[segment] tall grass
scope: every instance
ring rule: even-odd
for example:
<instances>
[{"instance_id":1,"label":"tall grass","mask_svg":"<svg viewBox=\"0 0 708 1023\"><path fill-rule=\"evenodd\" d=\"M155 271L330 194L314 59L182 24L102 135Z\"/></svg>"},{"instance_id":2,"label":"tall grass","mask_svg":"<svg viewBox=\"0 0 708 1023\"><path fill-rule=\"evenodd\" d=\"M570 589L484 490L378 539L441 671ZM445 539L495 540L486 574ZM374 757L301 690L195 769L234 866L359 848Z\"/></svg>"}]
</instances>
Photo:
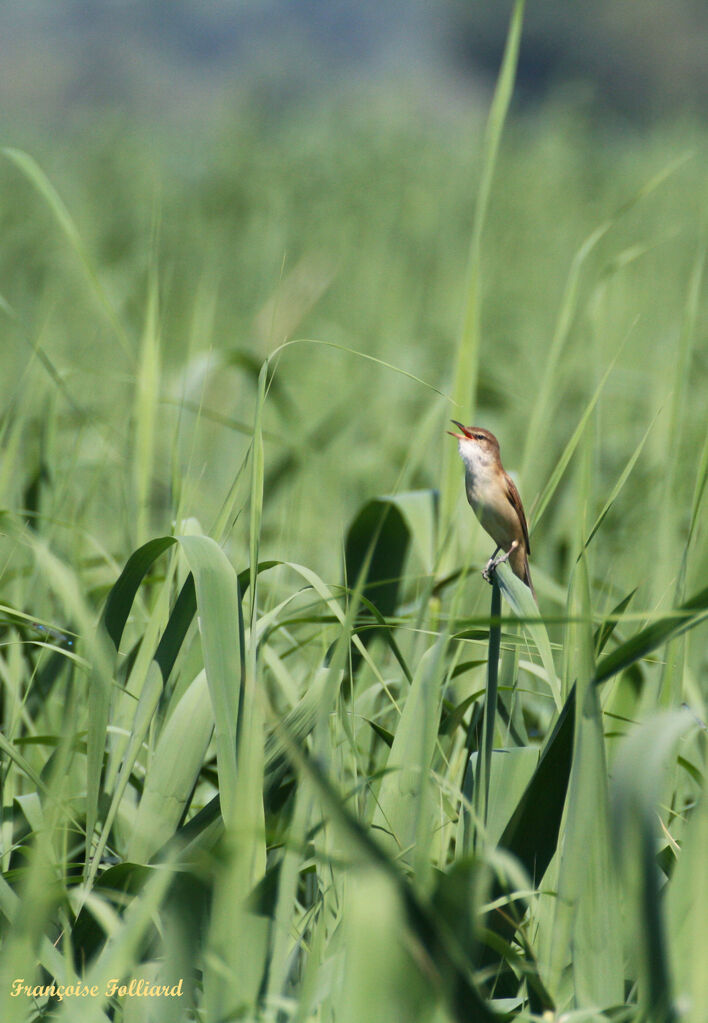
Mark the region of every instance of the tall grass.
<instances>
[{"instance_id":1,"label":"tall grass","mask_svg":"<svg viewBox=\"0 0 708 1023\"><path fill-rule=\"evenodd\" d=\"M609 158L556 108L547 121L504 123L522 14L518 4L484 152L440 126L383 142L372 125L349 119L350 162L330 148L327 118L296 137L286 126L242 144L183 193L171 179L160 216L150 215L141 235L136 208L86 210L92 160L72 184L76 209L35 160L12 150L2 173L24 212L8 207L3 255L2 560L0 910L0 1019L268 1021L704 1020L708 1018L706 849L706 481L703 239L695 228L699 169L666 133L653 145L616 139ZM445 451L444 419L459 413L447 389L499 434L507 465L520 468L541 610L505 565L490 592L477 574L488 544L463 502L461 469ZM176 997L106 993L134 979L180 990ZM473 218L469 167L480 179L468 282L463 257ZM48 989L80 983L99 993L59 998ZM125 174L119 151L109 159L115 183ZM457 350L451 343L461 307L466 310Z\"/></svg>"}]
</instances>

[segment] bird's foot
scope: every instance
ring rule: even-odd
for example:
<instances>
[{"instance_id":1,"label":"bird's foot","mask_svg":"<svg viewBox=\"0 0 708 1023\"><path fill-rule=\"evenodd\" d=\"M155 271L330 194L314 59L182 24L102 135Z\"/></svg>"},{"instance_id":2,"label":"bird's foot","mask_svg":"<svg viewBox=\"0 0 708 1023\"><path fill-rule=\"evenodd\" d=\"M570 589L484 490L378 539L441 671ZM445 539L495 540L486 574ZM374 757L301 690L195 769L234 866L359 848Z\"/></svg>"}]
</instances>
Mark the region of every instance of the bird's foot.
<instances>
[{"instance_id":1,"label":"bird's foot","mask_svg":"<svg viewBox=\"0 0 708 1023\"><path fill-rule=\"evenodd\" d=\"M492 585L492 576L498 565L506 562L514 551L519 545L518 541L514 540L506 553L497 557L498 547L487 563L481 574L484 579Z\"/></svg>"}]
</instances>

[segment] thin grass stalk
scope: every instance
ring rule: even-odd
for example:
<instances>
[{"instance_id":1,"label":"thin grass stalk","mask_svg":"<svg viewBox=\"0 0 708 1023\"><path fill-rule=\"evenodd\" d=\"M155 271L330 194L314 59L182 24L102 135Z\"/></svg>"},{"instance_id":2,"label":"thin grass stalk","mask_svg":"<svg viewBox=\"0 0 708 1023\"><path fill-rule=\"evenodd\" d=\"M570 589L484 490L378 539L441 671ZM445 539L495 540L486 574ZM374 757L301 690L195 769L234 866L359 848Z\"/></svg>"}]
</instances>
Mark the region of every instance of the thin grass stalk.
<instances>
[{"instance_id":1,"label":"thin grass stalk","mask_svg":"<svg viewBox=\"0 0 708 1023\"><path fill-rule=\"evenodd\" d=\"M487 677L482 737L482 757L478 759L479 767L478 771L479 781L477 788L478 810L486 827L488 818L491 765L494 736L498 689L498 679L501 633L501 591L493 573L488 648Z\"/></svg>"},{"instance_id":2,"label":"thin grass stalk","mask_svg":"<svg viewBox=\"0 0 708 1023\"><path fill-rule=\"evenodd\" d=\"M501 67L486 128L481 176L476 203L468 261L461 333L453 379L452 396L462 419L466 419L471 413L476 398L480 336L481 302L482 237L501 138L513 91L523 22L524 0L516 0L512 14ZM446 535L457 500L458 487L457 454L449 445L445 450L443 460L441 494L441 538Z\"/></svg>"}]
</instances>

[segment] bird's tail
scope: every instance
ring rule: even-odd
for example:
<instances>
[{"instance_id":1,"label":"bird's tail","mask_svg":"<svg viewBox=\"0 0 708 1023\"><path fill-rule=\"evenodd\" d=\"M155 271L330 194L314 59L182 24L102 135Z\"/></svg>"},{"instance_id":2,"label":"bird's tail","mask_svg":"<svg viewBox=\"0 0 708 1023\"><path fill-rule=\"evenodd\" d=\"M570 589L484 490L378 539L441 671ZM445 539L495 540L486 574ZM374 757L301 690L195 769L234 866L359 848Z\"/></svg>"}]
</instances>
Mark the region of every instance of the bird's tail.
<instances>
[{"instance_id":1,"label":"bird's tail","mask_svg":"<svg viewBox=\"0 0 708 1023\"><path fill-rule=\"evenodd\" d=\"M532 582L527 554L524 547L520 546L512 554L509 560L513 571L529 588L536 603L538 602L534 587Z\"/></svg>"}]
</instances>

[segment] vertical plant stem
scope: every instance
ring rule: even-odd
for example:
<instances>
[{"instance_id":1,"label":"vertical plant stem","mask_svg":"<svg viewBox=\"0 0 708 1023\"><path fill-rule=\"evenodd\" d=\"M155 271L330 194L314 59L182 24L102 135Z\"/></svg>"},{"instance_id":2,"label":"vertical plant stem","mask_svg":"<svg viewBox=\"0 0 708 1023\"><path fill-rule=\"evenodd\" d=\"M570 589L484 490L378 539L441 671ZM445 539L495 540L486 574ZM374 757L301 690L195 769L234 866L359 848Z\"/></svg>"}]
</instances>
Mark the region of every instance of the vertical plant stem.
<instances>
[{"instance_id":1,"label":"vertical plant stem","mask_svg":"<svg viewBox=\"0 0 708 1023\"><path fill-rule=\"evenodd\" d=\"M477 787L478 810L480 808L483 821L486 827L488 812L492 752L493 746L498 687L498 677L501 631L501 592L495 575L492 575L492 587L485 706L483 725L481 754L478 758L478 775L480 783Z\"/></svg>"},{"instance_id":2,"label":"vertical plant stem","mask_svg":"<svg viewBox=\"0 0 708 1023\"><path fill-rule=\"evenodd\" d=\"M476 396L480 339L480 305L483 231L502 133L513 91L523 23L524 0L516 0L512 14L503 58L487 123L483 148L481 176L477 195L467 269L461 330L452 384L452 396L461 419L468 419L474 406ZM458 490L457 454L452 446L444 448L441 491L441 540L446 534L456 505ZM452 558L449 546L445 552L445 557Z\"/></svg>"}]
</instances>

